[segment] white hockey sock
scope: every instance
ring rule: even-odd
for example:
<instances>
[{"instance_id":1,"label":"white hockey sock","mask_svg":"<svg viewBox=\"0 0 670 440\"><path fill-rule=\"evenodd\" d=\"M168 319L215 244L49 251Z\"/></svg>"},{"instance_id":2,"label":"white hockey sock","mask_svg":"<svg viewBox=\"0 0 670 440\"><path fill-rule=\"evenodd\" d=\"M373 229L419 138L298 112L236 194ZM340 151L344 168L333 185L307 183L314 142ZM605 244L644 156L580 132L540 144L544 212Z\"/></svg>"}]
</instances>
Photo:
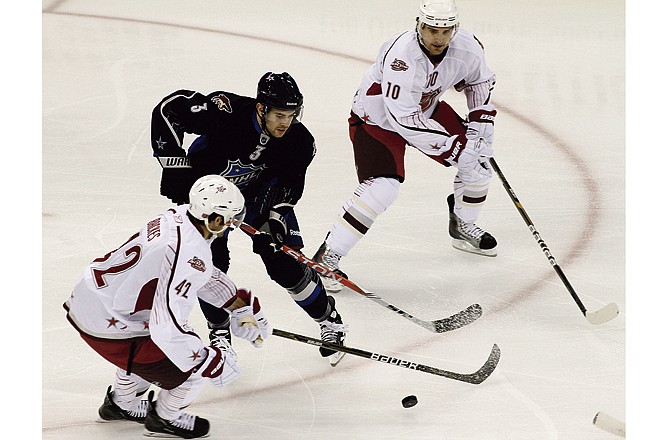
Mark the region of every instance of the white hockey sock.
<instances>
[{"instance_id":1,"label":"white hockey sock","mask_svg":"<svg viewBox=\"0 0 670 440\"><path fill-rule=\"evenodd\" d=\"M118 405L122 409L128 411L136 410L141 401L141 394L149 388L150 384L149 382L134 374L127 375L123 369L117 369L115 381L113 387L114 394L113 399L114 403Z\"/></svg>"},{"instance_id":2,"label":"white hockey sock","mask_svg":"<svg viewBox=\"0 0 670 440\"><path fill-rule=\"evenodd\" d=\"M158 394L156 401L156 411L159 417L168 420L176 420L181 414L183 409L192 403L196 398L205 382L205 379L198 373L194 373L183 383L177 387L171 390L162 389Z\"/></svg>"},{"instance_id":3,"label":"white hockey sock","mask_svg":"<svg viewBox=\"0 0 670 440\"><path fill-rule=\"evenodd\" d=\"M460 219L467 223L475 223L487 196L490 178L483 184L467 184L463 182L457 177L454 181L454 197L455 201L454 212Z\"/></svg>"},{"instance_id":4,"label":"white hockey sock","mask_svg":"<svg viewBox=\"0 0 670 440\"><path fill-rule=\"evenodd\" d=\"M353 198L344 203L338 219L334 224L327 239L326 243L333 251L342 256L346 256L371 227L375 220L398 198L400 182L395 179L382 177L368 179L361 183L354 192Z\"/></svg>"}]
</instances>

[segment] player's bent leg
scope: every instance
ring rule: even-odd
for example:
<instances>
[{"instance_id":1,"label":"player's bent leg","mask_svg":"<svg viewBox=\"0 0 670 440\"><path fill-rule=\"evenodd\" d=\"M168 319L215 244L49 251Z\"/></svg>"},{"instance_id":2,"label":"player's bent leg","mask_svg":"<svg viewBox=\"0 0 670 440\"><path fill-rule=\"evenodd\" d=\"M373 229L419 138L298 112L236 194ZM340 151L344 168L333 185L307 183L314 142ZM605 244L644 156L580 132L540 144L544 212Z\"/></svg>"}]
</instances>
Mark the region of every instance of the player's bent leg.
<instances>
[{"instance_id":1,"label":"player's bent leg","mask_svg":"<svg viewBox=\"0 0 670 440\"><path fill-rule=\"evenodd\" d=\"M335 306L335 299L327 295L321 278L316 270L301 263L285 253L272 246L272 238L267 234L255 234L254 239L254 252L260 255L266 267L268 274L273 280L286 289L293 300L313 319L319 324L323 340L335 344L342 345L347 328ZM336 365L342 357L340 352L319 348L321 355L328 358L332 366Z\"/></svg>"},{"instance_id":2,"label":"player's bent leg","mask_svg":"<svg viewBox=\"0 0 670 440\"><path fill-rule=\"evenodd\" d=\"M351 249L356 245L372 226L376 219L392 205L398 197L400 189L399 179L386 177L377 177L364 180L356 189L352 198L345 203L336 221L323 243L314 255L313 260L346 277L339 267L340 259L348 254ZM323 278L324 285L329 292L336 292L341 290L341 284L334 279Z\"/></svg>"}]
</instances>

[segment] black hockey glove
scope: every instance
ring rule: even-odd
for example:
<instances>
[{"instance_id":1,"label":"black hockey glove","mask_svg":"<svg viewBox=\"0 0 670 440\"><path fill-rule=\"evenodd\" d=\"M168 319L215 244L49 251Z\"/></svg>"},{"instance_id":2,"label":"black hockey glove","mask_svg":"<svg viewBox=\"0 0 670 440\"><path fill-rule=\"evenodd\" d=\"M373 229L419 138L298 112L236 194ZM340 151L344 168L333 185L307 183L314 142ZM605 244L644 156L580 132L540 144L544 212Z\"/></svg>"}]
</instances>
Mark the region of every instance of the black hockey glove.
<instances>
[{"instance_id":1,"label":"black hockey glove","mask_svg":"<svg viewBox=\"0 0 670 440\"><path fill-rule=\"evenodd\" d=\"M188 168L163 168L160 186L160 194L170 199L174 203L179 205L184 204L189 202L189 191L192 184L192 170Z\"/></svg>"},{"instance_id":2,"label":"black hockey glove","mask_svg":"<svg viewBox=\"0 0 670 440\"><path fill-rule=\"evenodd\" d=\"M271 235L265 232L258 232L252 237L253 245L253 252L259 255L263 259L275 259L281 256L282 252L281 248L281 244L276 244Z\"/></svg>"},{"instance_id":3,"label":"black hockey glove","mask_svg":"<svg viewBox=\"0 0 670 440\"><path fill-rule=\"evenodd\" d=\"M275 210L271 210L269 214L268 220L265 224L261 226L260 231L266 232L270 234L274 243L280 247L284 242L285 237L287 233L287 226L285 221L282 215Z\"/></svg>"}]
</instances>

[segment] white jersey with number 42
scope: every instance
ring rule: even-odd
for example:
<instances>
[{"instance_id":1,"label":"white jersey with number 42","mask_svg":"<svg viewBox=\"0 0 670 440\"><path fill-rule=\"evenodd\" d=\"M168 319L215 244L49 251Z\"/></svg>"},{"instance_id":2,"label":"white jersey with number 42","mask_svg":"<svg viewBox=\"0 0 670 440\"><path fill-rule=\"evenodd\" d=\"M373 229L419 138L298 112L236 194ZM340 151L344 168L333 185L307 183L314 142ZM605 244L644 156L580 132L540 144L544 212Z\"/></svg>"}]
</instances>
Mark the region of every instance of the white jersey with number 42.
<instances>
[{"instance_id":1,"label":"white jersey with number 42","mask_svg":"<svg viewBox=\"0 0 670 440\"><path fill-rule=\"evenodd\" d=\"M86 268L65 305L69 319L79 331L91 336L104 339L125 339L150 336L152 340L180 370L187 371L200 364L206 357L205 345L188 324L187 319L195 305L198 297L217 307L221 307L236 294L237 288L228 276L213 266L210 247L211 240L206 240L186 216L187 205L181 205L151 220L119 248L95 260Z\"/></svg>"}]
</instances>

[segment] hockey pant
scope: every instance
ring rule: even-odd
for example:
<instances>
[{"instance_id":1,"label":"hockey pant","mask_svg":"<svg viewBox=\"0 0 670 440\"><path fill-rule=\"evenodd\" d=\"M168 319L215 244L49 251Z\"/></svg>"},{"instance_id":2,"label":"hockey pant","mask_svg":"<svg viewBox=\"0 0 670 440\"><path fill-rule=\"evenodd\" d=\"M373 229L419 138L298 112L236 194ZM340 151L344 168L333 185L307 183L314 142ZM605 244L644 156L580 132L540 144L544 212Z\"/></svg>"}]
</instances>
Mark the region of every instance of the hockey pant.
<instances>
[{"instance_id":1,"label":"hockey pant","mask_svg":"<svg viewBox=\"0 0 670 440\"><path fill-rule=\"evenodd\" d=\"M365 123L356 115L352 113L349 119L350 132L358 178L360 183L351 199L345 202L336 221L326 239L326 243L333 251L342 256L346 256L371 227L374 222L398 197L400 184L405 180L404 156L406 149L406 142L399 134ZM457 171L453 182L456 216L469 223L474 223L487 196L491 175L481 175L477 173L464 173ZM431 118L440 123L449 133L456 134L465 133L465 122L446 102L440 102ZM444 166L451 166L440 157L427 156Z\"/></svg>"},{"instance_id":2,"label":"hockey pant","mask_svg":"<svg viewBox=\"0 0 670 440\"><path fill-rule=\"evenodd\" d=\"M197 396L206 379L192 369L186 372L181 371L153 342L150 337L118 340L96 338L80 332L82 339L99 354L108 361L117 366L115 381L113 387L115 395L114 402L123 409L131 410L137 407L142 394L148 389L151 383L161 388L157 398L156 407L159 416L171 420L177 418L181 410L190 404Z\"/></svg>"}]
</instances>

